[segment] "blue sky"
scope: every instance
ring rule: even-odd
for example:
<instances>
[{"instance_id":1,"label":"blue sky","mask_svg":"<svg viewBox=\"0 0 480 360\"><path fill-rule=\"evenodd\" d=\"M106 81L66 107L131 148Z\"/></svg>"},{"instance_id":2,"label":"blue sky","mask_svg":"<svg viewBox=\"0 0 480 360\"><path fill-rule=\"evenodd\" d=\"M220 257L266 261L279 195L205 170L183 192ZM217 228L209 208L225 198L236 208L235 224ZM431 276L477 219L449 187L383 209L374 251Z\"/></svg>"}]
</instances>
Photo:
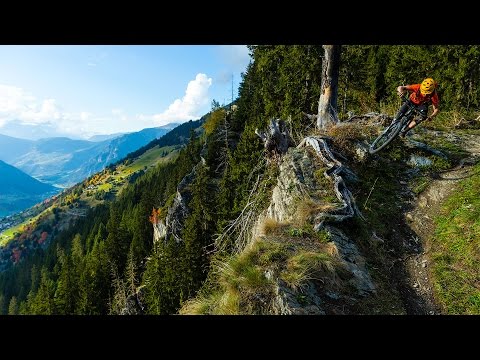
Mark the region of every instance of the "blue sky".
<instances>
[{"instance_id":1,"label":"blue sky","mask_svg":"<svg viewBox=\"0 0 480 360\"><path fill-rule=\"evenodd\" d=\"M210 110L212 99L229 104L232 94L232 74L234 89L234 97L236 97L241 75L250 60L246 46L240 45L104 45L0 45L0 135L3 128L12 131L17 128L26 127L47 129L51 136L65 135L76 138L87 138L92 135L134 131L149 127L161 126L171 122L181 122L198 118Z\"/></svg>"}]
</instances>

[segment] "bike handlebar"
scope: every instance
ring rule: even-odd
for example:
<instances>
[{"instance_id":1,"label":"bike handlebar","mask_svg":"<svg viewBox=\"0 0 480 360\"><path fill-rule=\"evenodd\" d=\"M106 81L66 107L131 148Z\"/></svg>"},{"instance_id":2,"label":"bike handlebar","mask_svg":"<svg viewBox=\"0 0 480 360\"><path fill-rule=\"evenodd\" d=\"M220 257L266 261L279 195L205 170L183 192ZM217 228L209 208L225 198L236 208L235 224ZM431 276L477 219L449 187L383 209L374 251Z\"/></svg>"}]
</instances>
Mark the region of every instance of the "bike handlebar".
<instances>
[{"instance_id":1,"label":"bike handlebar","mask_svg":"<svg viewBox=\"0 0 480 360\"><path fill-rule=\"evenodd\" d=\"M402 103L404 103L408 101L409 99L409 94L410 93L407 92L403 93L400 97L402 101ZM415 109L414 105L411 102L409 105L410 108L414 108Z\"/></svg>"}]
</instances>

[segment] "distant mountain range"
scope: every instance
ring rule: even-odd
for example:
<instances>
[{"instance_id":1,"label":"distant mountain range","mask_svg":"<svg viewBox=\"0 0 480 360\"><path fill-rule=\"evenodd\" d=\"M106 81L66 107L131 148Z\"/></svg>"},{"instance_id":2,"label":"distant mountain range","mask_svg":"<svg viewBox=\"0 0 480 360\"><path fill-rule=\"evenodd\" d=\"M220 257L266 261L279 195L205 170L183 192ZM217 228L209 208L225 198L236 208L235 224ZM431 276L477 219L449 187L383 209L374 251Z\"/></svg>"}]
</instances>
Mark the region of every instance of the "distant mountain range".
<instances>
[{"instance_id":1,"label":"distant mountain range","mask_svg":"<svg viewBox=\"0 0 480 360\"><path fill-rule=\"evenodd\" d=\"M28 208L47 197L59 191L59 189L47 184L41 182L28 175L22 171L0 160L0 217Z\"/></svg>"},{"instance_id":2,"label":"distant mountain range","mask_svg":"<svg viewBox=\"0 0 480 360\"><path fill-rule=\"evenodd\" d=\"M9 194L21 192L26 195L35 195L42 194L56 189L52 186L41 182L33 178L22 171L0 160L0 190L1 194Z\"/></svg>"},{"instance_id":3,"label":"distant mountain range","mask_svg":"<svg viewBox=\"0 0 480 360\"><path fill-rule=\"evenodd\" d=\"M57 128L54 124L50 123L37 124L33 126L28 124L23 124L17 121L10 121L3 125L0 130L0 133L8 136L31 140L35 141L42 138L57 137L71 137L68 133L59 132Z\"/></svg>"},{"instance_id":4,"label":"distant mountain range","mask_svg":"<svg viewBox=\"0 0 480 360\"><path fill-rule=\"evenodd\" d=\"M115 134L96 135L95 135L88 138L87 140L90 141L95 142L99 142L107 140L111 140L113 139L121 136L126 134L128 133L117 133Z\"/></svg>"},{"instance_id":5,"label":"distant mountain range","mask_svg":"<svg viewBox=\"0 0 480 360\"><path fill-rule=\"evenodd\" d=\"M169 124L165 126L145 129L140 131L124 134L117 134L107 135L107 139L99 141L97 136L93 139L98 141L80 140L75 140L65 137L44 138L39 140L29 140L16 138L0 134L0 160L14 166L29 175L43 182L60 187L68 187L99 171L108 165L122 158L153 140L159 138L179 124Z\"/></svg>"},{"instance_id":6,"label":"distant mountain range","mask_svg":"<svg viewBox=\"0 0 480 360\"><path fill-rule=\"evenodd\" d=\"M111 140L120 136L132 133L133 132L127 132L125 133L120 133L108 134L96 135L92 136L87 139L88 141L99 142L107 140ZM163 129L170 130L175 128L181 124L179 123L169 123L169 124L162 126L161 126L157 128Z\"/></svg>"}]
</instances>

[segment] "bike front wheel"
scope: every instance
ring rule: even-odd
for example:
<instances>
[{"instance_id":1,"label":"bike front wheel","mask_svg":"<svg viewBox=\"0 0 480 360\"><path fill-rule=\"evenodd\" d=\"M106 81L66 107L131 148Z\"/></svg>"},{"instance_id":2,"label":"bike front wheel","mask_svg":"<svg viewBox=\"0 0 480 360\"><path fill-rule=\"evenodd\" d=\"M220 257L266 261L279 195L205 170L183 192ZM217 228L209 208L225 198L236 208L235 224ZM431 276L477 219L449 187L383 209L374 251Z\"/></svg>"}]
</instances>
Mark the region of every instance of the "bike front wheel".
<instances>
[{"instance_id":1,"label":"bike front wheel","mask_svg":"<svg viewBox=\"0 0 480 360\"><path fill-rule=\"evenodd\" d=\"M399 133L403 123L404 122L399 120L391 123L373 142L369 148L369 153L372 154L376 153L386 147Z\"/></svg>"}]
</instances>

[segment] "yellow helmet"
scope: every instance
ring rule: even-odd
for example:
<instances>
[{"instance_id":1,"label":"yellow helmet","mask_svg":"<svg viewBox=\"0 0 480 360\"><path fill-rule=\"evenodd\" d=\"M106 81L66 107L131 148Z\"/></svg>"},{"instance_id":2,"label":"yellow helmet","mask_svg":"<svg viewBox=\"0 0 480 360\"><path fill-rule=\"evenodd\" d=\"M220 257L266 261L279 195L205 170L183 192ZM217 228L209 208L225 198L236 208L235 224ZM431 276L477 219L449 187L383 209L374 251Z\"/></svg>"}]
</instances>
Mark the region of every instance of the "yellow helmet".
<instances>
[{"instance_id":1,"label":"yellow helmet","mask_svg":"<svg viewBox=\"0 0 480 360\"><path fill-rule=\"evenodd\" d=\"M430 94L434 91L436 86L435 81L431 78L426 78L421 84L420 88L420 92L424 95Z\"/></svg>"}]
</instances>

